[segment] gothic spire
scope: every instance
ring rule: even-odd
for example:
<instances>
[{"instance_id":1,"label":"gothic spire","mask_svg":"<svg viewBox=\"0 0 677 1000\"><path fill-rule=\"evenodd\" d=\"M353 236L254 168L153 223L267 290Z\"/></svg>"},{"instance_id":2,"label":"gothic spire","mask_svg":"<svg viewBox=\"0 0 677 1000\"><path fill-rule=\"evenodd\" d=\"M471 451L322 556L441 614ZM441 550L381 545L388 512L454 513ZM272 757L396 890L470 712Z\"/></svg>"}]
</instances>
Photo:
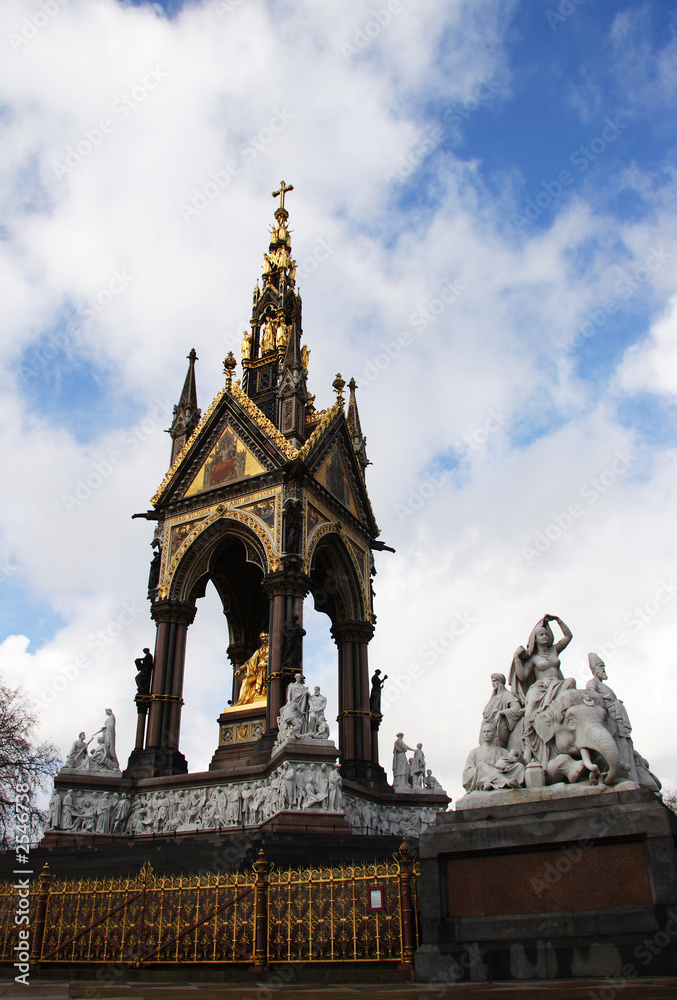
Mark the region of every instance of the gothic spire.
<instances>
[{"instance_id":1,"label":"gothic spire","mask_svg":"<svg viewBox=\"0 0 677 1000\"><path fill-rule=\"evenodd\" d=\"M291 241L285 197L294 187L282 181L272 196L281 200L274 213L275 221L271 227L269 249L264 255L261 284L255 287L252 307L251 330L244 333L242 347L243 389L272 423L299 447L305 438L306 406L308 399L305 374L309 353L306 347L302 347L301 298L296 289L296 264L291 255Z\"/></svg>"},{"instance_id":2,"label":"gothic spire","mask_svg":"<svg viewBox=\"0 0 677 1000\"><path fill-rule=\"evenodd\" d=\"M172 425L168 431L172 439L172 445L170 465L171 466L200 420L201 412L197 405L197 397L195 373L195 363L198 359L194 347L188 355L189 365L178 405L174 405Z\"/></svg>"},{"instance_id":3,"label":"gothic spire","mask_svg":"<svg viewBox=\"0 0 677 1000\"><path fill-rule=\"evenodd\" d=\"M347 416L348 427L350 432L357 457L364 477L367 465L371 464L367 458L366 449L366 438L362 432L356 399L355 392L357 388L354 378L351 378L348 387L350 392Z\"/></svg>"}]
</instances>

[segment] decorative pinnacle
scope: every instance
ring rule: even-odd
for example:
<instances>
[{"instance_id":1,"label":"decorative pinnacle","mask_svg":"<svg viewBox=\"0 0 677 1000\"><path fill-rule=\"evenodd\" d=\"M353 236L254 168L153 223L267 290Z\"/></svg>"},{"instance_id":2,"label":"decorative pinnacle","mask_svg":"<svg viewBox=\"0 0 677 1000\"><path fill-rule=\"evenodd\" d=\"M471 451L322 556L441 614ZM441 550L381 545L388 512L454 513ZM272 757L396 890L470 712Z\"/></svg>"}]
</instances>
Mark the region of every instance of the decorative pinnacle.
<instances>
[{"instance_id":1,"label":"decorative pinnacle","mask_svg":"<svg viewBox=\"0 0 677 1000\"><path fill-rule=\"evenodd\" d=\"M332 385L337 395L337 401L342 404L344 403L343 390L346 384L340 373L338 373Z\"/></svg>"},{"instance_id":2,"label":"decorative pinnacle","mask_svg":"<svg viewBox=\"0 0 677 1000\"><path fill-rule=\"evenodd\" d=\"M276 210L276 216L278 211L286 212L284 201L286 192L293 191L293 185L286 185L284 180L281 180L279 189L271 194L274 197L280 197L280 204Z\"/></svg>"},{"instance_id":3,"label":"decorative pinnacle","mask_svg":"<svg viewBox=\"0 0 677 1000\"><path fill-rule=\"evenodd\" d=\"M196 352L194 348L192 348L187 358L191 364L194 364L197 359L198 361L198 358Z\"/></svg>"},{"instance_id":4,"label":"decorative pinnacle","mask_svg":"<svg viewBox=\"0 0 677 1000\"><path fill-rule=\"evenodd\" d=\"M232 384L233 373L236 367L237 363L232 351L230 351L224 361L224 371L227 377L226 386L229 390L231 388Z\"/></svg>"}]
</instances>

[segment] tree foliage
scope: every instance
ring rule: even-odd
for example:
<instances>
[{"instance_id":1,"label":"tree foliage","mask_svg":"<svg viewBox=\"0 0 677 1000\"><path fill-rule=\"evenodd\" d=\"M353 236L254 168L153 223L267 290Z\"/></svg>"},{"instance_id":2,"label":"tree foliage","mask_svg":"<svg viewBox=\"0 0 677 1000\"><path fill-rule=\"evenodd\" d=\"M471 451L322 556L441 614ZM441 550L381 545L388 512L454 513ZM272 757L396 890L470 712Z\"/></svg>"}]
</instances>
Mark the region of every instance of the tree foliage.
<instances>
[{"instance_id":1,"label":"tree foliage","mask_svg":"<svg viewBox=\"0 0 677 1000\"><path fill-rule=\"evenodd\" d=\"M677 792L674 787L673 787L664 783L662 789L662 801L670 810L677 814Z\"/></svg>"},{"instance_id":2,"label":"tree foliage","mask_svg":"<svg viewBox=\"0 0 677 1000\"><path fill-rule=\"evenodd\" d=\"M18 842L34 846L40 838L46 817L37 805L38 794L45 789L49 779L59 770L60 762L56 748L47 742L36 743L37 715L33 706L21 688L13 689L0 682L0 850L12 849Z\"/></svg>"}]
</instances>

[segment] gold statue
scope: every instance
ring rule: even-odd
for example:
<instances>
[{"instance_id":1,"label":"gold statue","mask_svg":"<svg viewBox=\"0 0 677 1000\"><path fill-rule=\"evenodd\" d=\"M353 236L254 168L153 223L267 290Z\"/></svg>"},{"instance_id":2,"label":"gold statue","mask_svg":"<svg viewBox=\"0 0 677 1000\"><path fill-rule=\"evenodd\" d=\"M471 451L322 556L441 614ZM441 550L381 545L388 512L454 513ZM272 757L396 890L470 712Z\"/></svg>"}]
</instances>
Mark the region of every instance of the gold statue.
<instances>
[{"instance_id":1,"label":"gold statue","mask_svg":"<svg viewBox=\"0 0 677 1000\"><path fill-rule=\"evenodd\" d=\"M264 355L273 352L275 349L275 333L272 319L269 315L266 319L263 331L261 350L261 354Z\"/></svg>"},{"instance_id":2,"label":"gold statue","mask_svg":"<svg viewBox=\"0 0 677 1000\"><path fill-rule=\"evenodd\" d=\"M309 356L310 352L306 345L303 345L301 349L301 357L303 370L307 372L308 370Z\"/></svg>"},{"instance_id":3,"label":"gold statue","mask_svg":"<svg viewBox=\"0 0 677 1000\"><path fill-rule=\"evenodd\" d=\"M263 632L259 636L261 645L252 656L235 671L235 677L242 682L238 699L231 707L249 704L264 697L266 690L269 646L267 633Z\"/></svg>"},{"instance_id":4,"label":"gold statue","mask_svg":"<svg viewBox=\"0 0 677 1000\"><path fill-rule=\"evenodd\" d=\"M282 349L286 348L288 341L288 329L283 319L281 319L278 324L276 336L276 345L278 349Z\"/></svg>"},{"instance_id":5,"label":"gold statue","mask_svg":"<svg viewBox=\"0 0 677 1000\"><path fill-rule=\"evenodd\" d=\"M245 330L243 334L242 347L242 355L241 353L242 360L250 360L251 356L252 336L251 331L247 331Z\"/></svg>"}]
</instances>

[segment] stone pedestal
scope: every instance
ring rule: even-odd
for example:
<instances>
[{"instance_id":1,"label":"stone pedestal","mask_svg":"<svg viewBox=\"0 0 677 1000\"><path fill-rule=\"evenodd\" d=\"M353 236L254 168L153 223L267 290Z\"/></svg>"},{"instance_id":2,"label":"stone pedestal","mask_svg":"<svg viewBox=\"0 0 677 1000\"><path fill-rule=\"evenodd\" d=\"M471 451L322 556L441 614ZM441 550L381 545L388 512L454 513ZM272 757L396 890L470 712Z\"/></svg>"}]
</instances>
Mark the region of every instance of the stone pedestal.
<instances>
[{"instance_id":1,"label":"stone pedestal","mask_svg":"<svg viewBox=\"0 0 677 1000\"><path fill-rule=\"evenodd\" d=\"M229 707L218 717L219 729L219 745L209 765L209 770L230 770L252 754L260 751L259 742L266 732L266 702L265 698L258 702L239 707Z\"/></svg>"},{"instance_id":2,"label":"stone pedestal","mask_svg":"<svg viewBox=\"0 0 677 1000\"><path fill-rule=\"evenodd\" d=\"M482 794L479 808L464 800L463 808L441 815L420 839L422 943L416 954L416 978L420 981L472 981L617 977L623 982L640 975L667 975L677 967L677 818L649 791L586 788L584 794L557 795L557 785L546 788Z\"/></svg>"}]
</instances>

